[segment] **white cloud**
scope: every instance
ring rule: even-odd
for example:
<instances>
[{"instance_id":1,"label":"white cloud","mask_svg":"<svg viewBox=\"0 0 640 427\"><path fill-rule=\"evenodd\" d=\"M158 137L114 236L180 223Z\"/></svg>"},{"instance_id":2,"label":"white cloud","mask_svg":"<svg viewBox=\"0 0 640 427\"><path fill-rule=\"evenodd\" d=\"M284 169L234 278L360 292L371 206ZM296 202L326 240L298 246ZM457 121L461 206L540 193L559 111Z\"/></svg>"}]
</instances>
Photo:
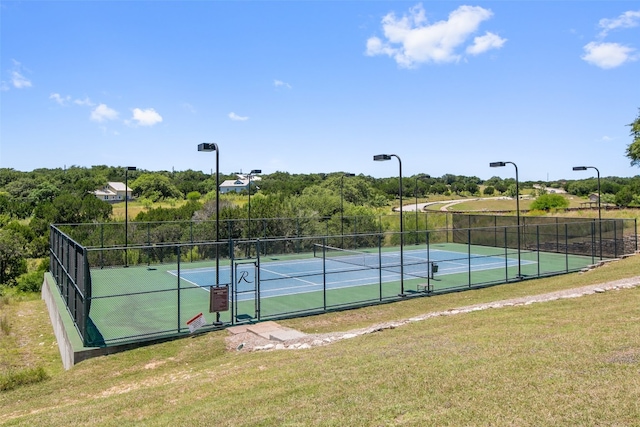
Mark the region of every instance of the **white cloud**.
<instances>
[{"instance_id":1,"label":"white cloud","mask_svg":"<svg viewBox=\"0 0 640 427\"><path fill-rule=\"evenodd\" d=\"M238 121L245 121L249 119L249 117L244 116L240 116L233 112L230 112L228 116L231 120Z\"/></svg>"},{"instance_id":2,"label":"white cloud","mask_svg":"<svg viewBox=\"0 0 640 427\"><path fill-rule=\"evenodd\" d=\"M604 18L599 21L599 26L603 29L600 34L601 38L607 35L609 31L620 28L631 28L640 25L640 10L636 11L627 11L622 14L618 17L613 19Z\"/></svg>"},{"instance_id":3,"label":"white cloud","mask_svg":"<svg viewBox=\"0 0 640 427\"><path fill-rule=\"evenodd\" d=\"M25 77L18 71L12 71L11 74L11 80L14 87L19 89L31 87L32 85L31 81Z\"/></svg>"},{"instance_id":4,"label":"white cloud","mask_svg":"<svg viewBox=\"0 0 640 427\"><path fill-rule=\"evenodd\" d=\"M68 96L64 97L57 93L52 93L48 99L52 99L62 106L67 105L71 98Z\"/></svg>"},{"instance_id":5,"label":"white cloud","mask_svg":"<svg viewBox=\"0 0 640 427\"><path fill-rule=\"evenodd\" d=\"M589 63L604 69L614 68L623 65L624 63L637 60L638 56L635 52L634 48L624 46L617 43L591 42L583 47L585 54L581 58Z\"/></svg>"},{"instance_id":6,"label":"white cloud","mask_svg":"<svg viewBox=\"0 0 640 427\"><path fill-rule=\"evenodd\" d=\"M274 84L275 87L285 87L289 89L293 88L292 87L291 85L287 83L280 80L274 80L273 84Z\"/></svg>"},{"instance_id":7,"label":"white cloud","mask_svg":"<svg viewBox=\"0 0 640 427\"><path fill-rule=\"evenodd\" d=\"M486 32L484 36L475 37L473 45L467 47L466 52L472 55L477 55L485 52L492 49L498 49L502 47L507 40L496 35L490 32Z\"/></svg>"},{"instance_id":8,"label":"white cloud","mask_svg":"<svg viewBox=\"0 0 640 427\"><path fill-rule=\"evenodd\" d=\"M400 66L409 68L421 63L443 63L460 61L462 55L458 52L472 34L476 32L482 22L491 18L493 14L490 10L477 6L460 6L449 14L448 21L439 21L429 25L422 3L410 8L409 13L398 19L393 12L386 15L382 20L382 27L385 40L373 36L367 40L366 54L370 56L385 55L392 57ZM467 53L475 55L494 49L502 47L507 40L488 32L484 36L475 38L474 44L467 48Z\"/></svg>"},{"instance_id":9,"label":"white cloud","mask_svg":"<svg viewBox=\"0 0 640 427\"><path fill-rule=\"evenodd\" d=\"M153 108L149 108L144 110L137 108L133 108L133 115L132 119L137 122L137 125L144 126L152 126L163 121L163 119Z\"/></svg>"},{"instance_id":10,"label":"white cloud","mask_svg":"<svg viewBox=\"0 0 640 427\"><path fill-rule=\"evenodd\" d=\"M75 99L74 102L73 100L74 104L81 106L91 106L96 105L87 97L83 98L85 99Z\"/></svg>"},{"instance_id":11,"label":"white cloud","mask_svg":"<svg viewBox=\"0 0 640 427\"><path fill-rule=\"evenodd\" d=\"M94 102L93 104L87 96L85 99L74 99L72 102L72 97L69 95L63 96L58 93L51 93L49 99L53 99L55 101L60 105L65 106L71 103L81 106L86 106L90 107L95 105Z\"/></svg>"},{"instance_id":12,"label":"white cloud","mask_svg":"<svg viewBox=\"0 0 640 427\"><path fill-rule=\"evenodd\" d=\"M109 120L114 120L118 118L119 114L118 112L110 108L105 104L99 104L91 113L90 117L92 121L103 122Z\"/></svg>"},{"instance_id":13,"label":"white cloud","mask_svg":"<svg viewBox=\"0 0 640 427\"><path fill-rule=\"evenodd\" d=\"M10 76L10 81L13 86L18 89L32 87L32 82L26 77L24 75L22 70L23 68L21 63L13 59L12 60L13 65L12 68L9 72Z\"/></svg>"}]
</instances>

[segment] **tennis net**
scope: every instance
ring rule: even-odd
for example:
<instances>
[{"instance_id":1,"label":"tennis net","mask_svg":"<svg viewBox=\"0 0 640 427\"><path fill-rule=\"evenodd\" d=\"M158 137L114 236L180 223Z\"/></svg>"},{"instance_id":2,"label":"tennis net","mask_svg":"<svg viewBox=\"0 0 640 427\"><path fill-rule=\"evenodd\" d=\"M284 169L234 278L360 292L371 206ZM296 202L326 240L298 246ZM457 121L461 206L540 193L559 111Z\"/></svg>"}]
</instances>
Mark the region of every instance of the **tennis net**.
<instances>
[{"instance_id":1,"label":"tennis net","mask_svg":"<svg viewBox=\"0 0 640 427\"><path fill-rule=\"evenodd\" d=\"M313 251L314 257L372 269L380 269L400 273L400 266L402 265L405 274L416 277L425 278L433 278L433 273L438 270L434 262L427 260L426 255L422 256L411 255L405 254L401 257L399 252L370 252L339 248L321 244L314 244Z\"/></svg>"}]
</instances>

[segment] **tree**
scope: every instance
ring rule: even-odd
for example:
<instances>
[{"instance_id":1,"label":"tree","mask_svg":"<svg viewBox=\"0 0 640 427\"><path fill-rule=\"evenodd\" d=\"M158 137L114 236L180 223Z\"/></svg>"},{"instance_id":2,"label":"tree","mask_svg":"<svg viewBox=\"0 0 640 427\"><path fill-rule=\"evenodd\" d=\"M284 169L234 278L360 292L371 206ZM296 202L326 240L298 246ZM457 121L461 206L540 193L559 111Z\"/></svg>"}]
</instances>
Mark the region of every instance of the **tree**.
<instances>
[{"instance_id":1,"label":"tree","mask_svg":"<svg viewBox=\"0 0 640 427\"><path fill-rule=\"evenodd\" d=\"M131 185L134 194L140 197L148 198L153 201L170 198L182 198L182 194L175 185L173 185L168 177L158 173L146 173L139 176Z\"/></svg>"},{"instance_id":2,"label":"tree","mask_svg":"<svg viewBox=\"0 0 640 427\"><path fill-rule=\"evenodd\" d=\"M631 165L636 166L640 166L640 107L638 116L633 122L627 125L631 127L630 136L632 136L633 140L629 145L626 152L626 156L631 159Z\"/></svg>"},{"instance_id":3,"label":"tree","mask_svg":"<svg viewBox=\"0 0 640 427\"><path fill-rule=\"evenodd\" d=\"M102 222L108 220L108 219L112 213L112 205L102 200L100 200L92 194L86 194L82 200L81 211L81 218L83 222L90 222L95 221Z\"/></svg>"},{"instance_id":4,"label":"tree","mask_svg":"<svg viewBox=\"0 0 640 427\"><path fill-rule=\"evenodd\" d=\"M620 207L628 207L633 200L633 195L629 187L626 186L616 193L615 198L615 204Z\"/></svg>"},{"instance_id":5,"label":"tree","mask_svg":"<svg viewBox=\"0 0 640 427\"><path fill-rule=\"evenodd\" d=\"M13 230L0 229L0 284L14 285L18 276L27 272L26 262L24 258L25 254L25 247L26 243L22 236L17 232Z\"/></svg>"}]
</instances>

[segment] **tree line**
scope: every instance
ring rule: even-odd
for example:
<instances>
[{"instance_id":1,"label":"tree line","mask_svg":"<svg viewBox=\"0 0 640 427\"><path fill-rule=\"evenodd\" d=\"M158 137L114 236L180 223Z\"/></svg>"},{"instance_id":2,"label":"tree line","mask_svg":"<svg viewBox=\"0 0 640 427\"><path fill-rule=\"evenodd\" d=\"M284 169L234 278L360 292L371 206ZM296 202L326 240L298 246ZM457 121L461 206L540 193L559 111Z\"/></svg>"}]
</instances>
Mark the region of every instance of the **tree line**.
<instances>
[{"instance_id":1,"label":"tree line","mask_svg":"<svg viewBox=\"0 0 640 427\"><path fill-rule=\"evenodd\" d=\"M136 216L132 221L160 221L207 220L215 216L216 177L199 171L127 171L122 167L101 165L88 168L76 166L53 169L41 169L25 172L0 167L0 286L7 285L37 290L42 280L42 272L47 268L49 224L114 222L113 205L97 198L93 192L109 182L125 182L125 175L135 198L147 208ZM398 199L401 191L406 200L427 198L432 195L475 196L516 195L515 179L494 176L484 181L477 177L446 174L438 178L425 174L403 177L403 187L400 191L398 177L376 178L364 175L348 176L341 172L306 174L292 174L281 171L261 176L259 193L252 186L251 216L255 218L295 218L300 217L333 218L337 215L366 217L375 215ZM640 176L630 178L606 177L600 180L601 201L621 207L640 207ZM598 179L585 179L548 182L526 181L518 184L521 190L531 189L536 185L538 195L545 194L545 188L562 188L570 194L583 197L598 191ZM222 195L219 216L224 219L248 218L248 205L238 201L237 195ZM630 124L632 140L626 153L632 164L640 165L640 115ZM237 175L221 173L218 180L235 179ZM154 207L160 201L169 201L170 208ZM35 266L28 266L28 260L42 260Z\"/></svg>"}]
</instances>

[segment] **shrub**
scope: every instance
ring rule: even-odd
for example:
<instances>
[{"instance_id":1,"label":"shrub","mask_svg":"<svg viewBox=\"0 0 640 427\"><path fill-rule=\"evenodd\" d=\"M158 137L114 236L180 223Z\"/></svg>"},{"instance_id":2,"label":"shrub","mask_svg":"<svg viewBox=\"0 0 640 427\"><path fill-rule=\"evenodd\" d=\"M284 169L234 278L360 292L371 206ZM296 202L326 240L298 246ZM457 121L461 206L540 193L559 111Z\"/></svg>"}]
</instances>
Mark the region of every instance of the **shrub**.
<instances>
[{"instance_id":1,"label":"shrub","mask_svg":"<svg viewBox=\"0 0 640 427\"><path fill-rule=\"evenodd\" d=\"M40 292L43 281L43 271L34 271L21 275L17 280L17 285L16 287L19 292Z\"/></svg>"},{"instance_id":2,"label":"shrub","mask_svg":"<svg viewBox=\"0 0 640 427\"><path fill-rule=\"evenodd\" d=\"M541 210L548 211L552 209L566 209L569 205L569 201L561 195L551 193L553 194L546 194L539 196L536 200L535 199L529 207L533 210Z\"/></svg>"}]
</instances>

